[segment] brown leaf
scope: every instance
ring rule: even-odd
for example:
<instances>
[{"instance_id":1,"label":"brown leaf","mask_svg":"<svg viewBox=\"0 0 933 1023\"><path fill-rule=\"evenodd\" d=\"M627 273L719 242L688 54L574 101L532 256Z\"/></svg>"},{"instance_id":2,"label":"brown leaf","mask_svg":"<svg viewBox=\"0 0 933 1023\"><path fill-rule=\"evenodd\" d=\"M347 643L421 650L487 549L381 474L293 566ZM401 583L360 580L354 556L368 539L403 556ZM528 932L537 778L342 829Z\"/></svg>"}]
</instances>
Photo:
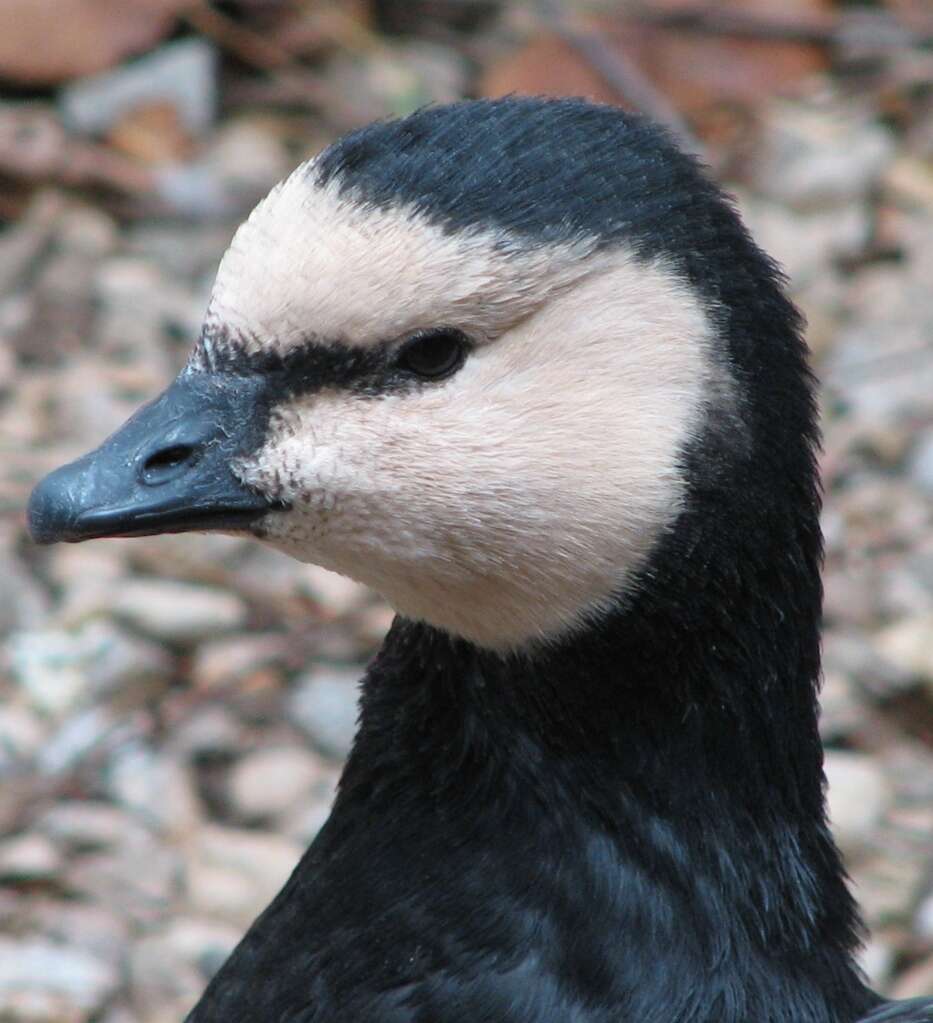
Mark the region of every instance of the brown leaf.
<instances>
[{"instance_id":1,"label":"brown leaf","mask_svg":"<svg viewBox=\"0 0 933 1023\"><path fill-rule=\"evenodd\" d=\"M0 5L0 77L29 85L52 84L106 69L127 56L147 49L170 31L176 15L190 0L33 0L4 0Z\"/></svg>"},{"instance_id":2,"label":"brown leaf","mask_svg":"<svg viewBox=\"0 0 933 1023\"><path fill-rule=\"evenodd\" d=\"M777 93L792 90L803 78L827 66L825 48L813 43L724 31L703 31L679 25L672 17L674 12L716 8L716 4L680 3L668 10L667 5L653 6L650 17L602 18L576 25L581 30L599 35L614 58L635 68L685 115L701 118L717 107L752 105ZM581 95L601 101L630 105L632 98L620 94L574 44L558 32L544 32L488 70L479 83L482 95L500 95L510 92L556 95ZM801 22L808 27L823 4L818 0L798 0L782 9L782 23L793 18L793 8L799 9ZM763 14L775 7L759 0L747 0L726 10Z\"/></svg>"}]
</instances>

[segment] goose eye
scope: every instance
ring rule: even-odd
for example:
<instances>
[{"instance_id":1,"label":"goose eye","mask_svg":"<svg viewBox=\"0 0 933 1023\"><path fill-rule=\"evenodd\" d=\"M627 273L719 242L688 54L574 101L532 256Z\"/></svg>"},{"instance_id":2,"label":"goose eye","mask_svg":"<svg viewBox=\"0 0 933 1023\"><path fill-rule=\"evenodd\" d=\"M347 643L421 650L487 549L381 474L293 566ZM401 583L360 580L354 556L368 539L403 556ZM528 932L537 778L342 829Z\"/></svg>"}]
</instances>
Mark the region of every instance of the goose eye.
<instances>
[{"instance_id":1,"label":"goose eye","mask_svg":"<svg viewBox=\"0 0 933 1023\"><path fill-rule=\"evenodd\" d=\"M466 337L458 331L451 329L439 329L422 334L408 341L399 354L399 364L403 369L424 379L435 380L446 378L458 370L465 359L468 348Z\"/></svg>"}]
</instances>

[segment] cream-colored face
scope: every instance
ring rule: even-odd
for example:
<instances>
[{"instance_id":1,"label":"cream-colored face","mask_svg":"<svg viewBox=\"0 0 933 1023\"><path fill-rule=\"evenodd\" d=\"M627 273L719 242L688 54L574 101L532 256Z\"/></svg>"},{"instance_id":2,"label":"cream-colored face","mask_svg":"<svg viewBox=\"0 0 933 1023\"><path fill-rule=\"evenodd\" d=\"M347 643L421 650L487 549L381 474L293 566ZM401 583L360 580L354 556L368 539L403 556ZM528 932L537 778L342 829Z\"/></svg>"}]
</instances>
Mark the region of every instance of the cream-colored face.
<instances>
[{"instance_id":1,"label":"cream-colored face","mask_svg":"<svg viewBox=\"0 0 933 1023\"><path fill-rule=\"evenodd\" d=\"M274 409L263 445L235 468L246 483L290 506L262 520L264 539L294 556L341 572L376 588L400 611L487 647L506 650L556 636L622 593L681 509L686 490L679 459L685 443L700 427L707 401L722 402L729 376L714 354L708 317L687 285L665 266L636 261L626 250L598 251L590 241L542 248L489 232L450 233L411 211L372 209L315 183L306 169L275 191L241 228L221 266L209 311L208 330L192 365L212 365L211 337L234 337L243 349L284 351L301 344L392 347L422 328L457 327L471 340L471 350L461 368L448 378L382 394L365 394L331 387L282 400Z\"/></svg>"}]
</instances>

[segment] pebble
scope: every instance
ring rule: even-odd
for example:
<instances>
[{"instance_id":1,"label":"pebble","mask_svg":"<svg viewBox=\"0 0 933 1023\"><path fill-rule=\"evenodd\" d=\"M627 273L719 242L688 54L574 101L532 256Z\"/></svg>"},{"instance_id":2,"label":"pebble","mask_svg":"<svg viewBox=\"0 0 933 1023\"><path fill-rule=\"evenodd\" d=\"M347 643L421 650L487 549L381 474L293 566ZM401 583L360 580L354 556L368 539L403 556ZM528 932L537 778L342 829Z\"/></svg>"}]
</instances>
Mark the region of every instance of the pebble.
<instances>
[{"instance_id":1,"label":"pebble","mask_svg":"<svg viewBox=\"0 0 933 1023\"><path fill-rule=\"evenodd\" d=\"M328 786L317 793L314 801L298 807L283 819L283 831L292 839L304 847L309 846L329 818L339 775L335 775Z\"/></svg>"},{"instance_id":2,"label":"pebble","mask_svg":"<svg viewBox=\"0 0 933 1023\"><path fill-rule=\"evenodd\" d=\"M37 713L31 708L13 704L6 706L0 705L0 777L35 756L45 738L45 730Z\"/></svg>"},{"instance_id":3,"label":"pebble","mask_svg":"<svg viewBox=\"0 0 933 1023\"><path fill-rule=\"evenodd\" d=\"M933 955L930 955L905 971L892 986L891 996L898 999L906 999L920 997L929 997L933 991Z\"/></svg>"},{"instance_id":4,"label":"pebble","mask_svg":"<svg viewBox=\"0 0 933 1023\"><path fill-rule=\"evenodd\" d=\"M166 949L173 955L184 962L197 967L203 979L209 979L218 969L238 944L242 936L241 928L218 921L190 916L182 916L171 921L160 936Z\"/></svg>"},{"instance_id":5,"label":"pebble","mask_svg":"<svg viewBox=\"0 0 933 1023\"><path fill-rule=\"evenodd\" d=\"M915 922L917 933L923 938L929 941L933 942L933 890L924 899L917 911Z\"/></svg>"},{"instance_id":6,"label":"pebble","mask_svg":"<svg viewBox=\"0 0 933 1023\"><path fill-rule=\"evenodd\" d=\"M144 849L123 847L112 852L89 854L77 858L66 866L63 876L63 886L73 897L85 899L104 908L127 921L135 928L149 927L164 918L177 894L182 874L182 862L179 852L170 845L150 843Z\"/></svg>"},{"instance_id":7,"label":"pebble","mask_svg":"<svg viewBox=\"0 0 933 1023\"><path fill-rule=\"evenodd\" d=\"M830 750L826 752L824 767L828 784L827 795L830 821L836 841L845 854L850 855L859 851L870 841L892 797L890 788L881 770L874 759L862 754L844 751Z\"/></svg>"},{"instance_id":8,"label":"pebble","mask_svg":"<svg viewBox=\"0 0 933 1023\"><path fill-rule=\"evenodd\" d=\"M210 636L242 627L246 618L246 610L241 600L231 593L218 589L171 580L150 578L129 580L123 585L114 604L114 613L142 632L164 641L179 643L191 643Z\"/></svg>"},{"instance_id":9,"label":"pebble","mask_svg":"<svg viewBox=\"0 0 933 1023\"><path fill-rule=\"evenodd\" d=\"M889 980L895 961L895 953L890 944L879 937L873 935L864 945L858 953L858 964L871 986L877 990L884 990Z\"/></svg>"},{"instance_id":10,"label":"pebble","mask_svg":"<svg viewBox=\"0 0 933 1023\"><path fill-rule=\"evenodd\" d=\"M360 583L315 565L300 565L299 570L299 582L301 589L316 601L327 618L342 618L362 608L370 598L370 591Z\"/></svg>"},{"instance_id":11,"label":"pebble","mask_svg":"<svg viewBox=\"0 0 933 1023\"><path fill-rule=\"evenodd\" d=\"M904 619L891 625L877 633L874 638L874 645L880 654L901 670L922 679L928 683L933 683L933 613L926 613Z\"/></svg>"},{"instance_id":12,"label":"pebble","mask_svg":"<svg viewBox=\"0 0 933 1023\"><path fill-rule=\"evenodd\" d=\"M161 103L171 103L192 135L197 136L205 132L213 121L216 104L215 50L204 39L192 38L165 45L151 53L115 70L71 82L61 90L59 100L63 122L73 132L85 134L102 134L135 108Z\"/></svg>"},{"instance_id":13,"label":"pebble","mask_svg":"<svg viewBox=\"0 0 933 1023\"><path fill-rule=\"evenodd\" d=\"M203 812L192 779L186 767L172 757L141 742L131 742L116 751L111 760L106 776L106 786L109 793L117 803L133 812L137 817L165 834L183 836L196 828L202 820Z\"/></svg>"},{"instance_id":14,"label":"pebble","mask_svg":"<svg viewBox=\"0 0 933 1023\"><path fill-rule=\"evenodd\" d=\"M118 969L123 969L130 932L128 922L101 906L81 901L64 901L57 899L43 899L34 906L30 916L32 923L41 928L45 936L57 942L70 946L79 947Z\"/></svg>"},{"instance_id":15,"label":"pebble","mask_svg":"<svg viewBox=\"0 0 933 1023\"><path fill-rule=\"evenodd\" d=\"M295 867L303 850L299 844L277 834L253 831L210 824L200 830L188 850L185 877L188 901L197 914L247 927L275 896Z\"/></svg>"},{"instance_id":16,"label":"pebble","mask_svg":"<svg viewBox=\"0 0 933 1023\"><path fill-rule=\"evenodd\" d=\"M13 674L32 706L44 714L60 717L81 705L117 692L149 695L152 686L165 682L171 670L171 661L164 651L154 645L129 634L111 621L96 618L74 629L48 628L14 633L8 640Z\"/></svg>"},{"instance_id":17,"label":"pebble","mask_svg":"<svg viewBox=\"0 0 933 1023\"><path fill-rule=\"evenodd\" d=\"M858 691L880 701L888 699L913 687L913 679L910 673L881 654L875 645L860 632L829 629L824 636L824 670L828 673L837 672L850 679Z\"/></svg>"},{"instance_id":18,"label":"pebble","mask_svg":"<svg viewBox=\"0 0 933 1023\"><path fill-rule=\"evenodd\" d=\"M216 704L203 707L177 725L170 740L171 748L177 751L187 760L197 760L205 758L229 757L242 748L243 725L226 707Z\"/></svg>"},{"instance_id":19,"label":"pebble","mask_svg":"<svg viewBox=\"0 0 933 1023\"><path fill-rule=\"evenodd\" d=\"M108 707L98 704L64 720L59 728L51 735L38 752L37 759L40 772L47 775L55 775L74 768L87 756L101 749L120 734L132 730L133 724L123 719L118 719Z\"/></svg>"},{"instance_id":20,"label":"pebble","mask_svg":"<svg viewBox=\"0 0 933 1023\"><path fill-rule=\"evenodd\" d=\"M933 429L921 436L910 457L908 468L912 479L923 492L929 495L933 495Z\"/></svg>"},{"instance_id":21,"label":"pebble","mask_svg":"<svg viewBox=\"0 0 933 1023\"><path fill-rule=\"evenodd\" d=\"M318 757L300 746L283 746L261 749L247 755L231 771L228 782L228 794L232 807L238 816L247 820L274 817L286 812L307 796L316 782L320 781L327 769Z\"/></svg>"},{"instance_id":22,"label":"pebble","mask_svg":"<svg viewBox=\"0 0 933 1023\"><path fill-rule=\"evenodd\" d=\"M73 637L61 630L42 629L15 633L8 637L6 645L13 677L31 706L44 715L59 717L76 708L87 688L80 655L76 652Z\"/></svg>"},{"instance_id":23,"label":"pebble","mask_svg":"<svg viewBox=\"0 0 933 1023\"><path fill-rule=\"evenodd\" d=\"M89 800L70 800L65 802L56 803L38 817L35 824L36 829L56 842L66 853L72 854L115 849L124 845L137 848L143 847L151 842L148 831L128 813L108 802Z\"/></svg>"},{"instance_id":24,"label":"pebble","mask_svg":"<svg viewBox=\"0 0 933 1023\"><path fill-rule=\"evenodd\" d=\"M302 676L288 697L288 714L322 752L336 759L343 759L348 755L356 732L358 708L358 684L363 672L362 667L316 667Z\"/></svg>"},{"instance_id":25,"label":"pebble","mask_svg":"<svg viewBox=\"0 0 933 1023\"><path fill-rule=\"evenodd\" d=\"M10 996L36 994L41 998L49 996L65 999L76 1007L88 1013L98 1010L117 988L119 981L118 973L112 966L83 949L55 943L39 938L11 939L0 937L0 1008Z\"/></svg>"},{"instance_id":26,"label":"pebble","mask_svg":"<svg viewBox=\"0 0 933 1023\"><path fill-rule=\"evenodd\" d=\"M845 674L835 671L825 671L820 694L820 715L819 722L820 734L825 742L833 741L857 729L865 717L865 708L856 695L853 684Z\"/></svg>"},{"instance_id":27,"label":"pebble","mask_svg":"<svg viewBox=\"0 0 933 1023\"><path fill-rule=\"evenodd\" d=\"M242 679L256 670L285 659L285 639L279 634L255 634L233 635L200 644L195 654L191 669L191 678L200 689L211 689L230 684Z\"/></svg>"},{"instance_id":28,"label":"pebble","mask_svg":"<svg viewBox=\"0 0 933 1023\"><path fill-rule=\"evenodd\" d=\"M33 833L25 833L0 843L0 881L15 882L49 880L57 874L61 865L61 857L55 846L43 834Z\"/></svg>"},{"instance_id":29,"label":"pebble","mask_svg":"<svg viewBox=\"0 0 933 1023\"><path fill-rule=\"evenodd\" d=\"M861 199L878 180L893 156L894 148L891 134L878 123L840 117L838 110L819 110L799 105L785 104L774 108L765 145L761 148L757 179L758 188L778 201L799 209L816 209L833 204L842 206Z\"/></svg>"},{"instance_id":30,"label":"pebble","mask_svg":"<svg viewBox=\"0 0 933 1023\"><path fill-rule=\"evenodd\" d=\"M129 977L133 991L134 1008L144 1019L174 1003L188 1007L194 1003L204 986L204 977L194 964L187 962L170 947L162 935L154 934L136 941L131 948L129 958Z\"/></svg>"}]
</instances>

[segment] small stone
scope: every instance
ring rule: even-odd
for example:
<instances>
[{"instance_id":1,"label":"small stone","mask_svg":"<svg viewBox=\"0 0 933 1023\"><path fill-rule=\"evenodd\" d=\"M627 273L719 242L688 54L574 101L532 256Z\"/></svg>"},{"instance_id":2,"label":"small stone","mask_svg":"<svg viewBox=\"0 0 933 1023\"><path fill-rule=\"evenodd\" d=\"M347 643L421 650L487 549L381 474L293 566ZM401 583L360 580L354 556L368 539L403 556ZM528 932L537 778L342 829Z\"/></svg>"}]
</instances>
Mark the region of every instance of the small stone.
<instances>
[{"instance_id":1,"label":"small stone","mask_svg":"<svg viewBox=\"0 0 933 1023\"><path fill-rule=\"evenodd\" d=\"M785 104L774 108L765 145L761 150L757 177L760 190L783 203L802 209L818 209L829 204L841 205L862 199L883 173L894 155L894 140L890 133L877 123L838 116L838 111L807 108L801 105Z\"/></svg>"},{"instance_id":2,"label":"small stone","mask_svg":"<svg viewBox=\"0 0 933 1023\"><path fill-rule=\"evenodd\" d=\"M875 645L859 632L830 629L824 636L824 662L826 673L837 672L849 678L859 692L881 701L913 688L914 682L911 674L882 655Z\"/></svg>"},{"instance_id":3,"label":"small stone","mask_svg":"<svg viewBox=\"0 0 933 1023\"><path fill-rule=\"evenodd\" d=\"M845 674L834 671L825 671L820 694L820 708L819 729L824 742L832 741L856 729L862 722L865 711L858 699L852 684Z\"/></svg>"},{"instance_id":4,"label":"small stone","mask_svg":"<svg viewBox=\"0 0 933 1023\"><path fill-rule=\"evenodd\" d=\"M0 937L0 1005L12 995L36 994L66 999L87 1013L98 1010L117 989L120 978L113 967L82 949L50 942L40 938L12 939Z\"/></svg>"},{"instance_id":5,"label":"small stone","mask_svg":"<svg viewBox=\"0 0 933 1023\"><path fill-rule=\"evenodd\" d=\"M204 978L193 964L187 962L171 948L160 934L144 936L133 944L129 958L129 971L134 1007L143 1018L148 1019L154 1010L164 1009L166 1005L175 1002L193 1004L204 985Z\"/></svg>"},{"instance_id":6,"label":"small stone","mask_svg":"<svg viewBox=\"0 0 933 1023\"><path fill-rule=\"evenodd\" d=\"M10 882L33 881L47 880L55 876L61 865L61 858L55 846L42 834L34 833L26 833L10 839L0 844L0 880Z\"/></svg>"},{"instance_id":7,"label":"small stone","mask_svg":"<svg viewBox=\"0 0 933 1023\"><path fill-rule=\"evenodd\" d=\"M919 488L929 495L933 495L933 431L929 431L922 435L910 457L909 470L912 478Z\"/></svg>"},{"instance_id":8,"label":"small stone","mask_svg":"<svg viewBox=\"0 0 933 1023\"><path fill-rule=\"evenodd\" d=\"M126 620L139 630L162 640L183 643L190 643L212 635L242 627L246 617L246 611L242 601L232 594L213 588L169 580L155 579L136 579L125 582L114 604L114 613Z\"/></svg>"},{"instance_id":9,"label":"small stone","mask_svg":"<svg viewBox=\"0 0 933 1023\"><path fill-rule=\"evenodd\" d=\"M62 630L44 629L15 633L8 638L7 645L13 677L32 706L42 713L52 716L64 715L78 704L86 687L80 656L74 636Z\"/></svg>"},{"instance_id":10,"label":"small stone","mask_svg":"<svg viewBox=\"0 0 933 1023\"><path fill-rule=\"evenodd\" d=\"M877 633L874 638L874 645L880 653L898 668L928 682L933 682L933 613L926 613L901 620Z\"/></svg>"},{"instance_id":11,"label":"small stone","mask_svg":"<svg viewBox=\"0 0 933 1023\"><path fill-rule=\"evenodd\" d=\"M0 991L0 1019L7 1023L86 1023L87 1015L80 1005L76 1005L70 997L50 991L20 989L7 992Z\"/></svg>"},{"instance_id":12,"label":"small stone","mask_svg":"<svg viewBox=\"0 0 933 1023\"><path fill-rule=\"evenodd\" d=\"M309 846L329 818L336 788L337 777L334 777L329 789L319 793L317 799L308 805L301 805L283 820L283 831L292 839L304 847Z\"/></svg>"},{"instance_id":13,"label":"small stone","mask_svg":"<svg viewBox=\"0 0 933 1023\"><path fill-rule=\"evenodd\" d=\"M258 750L244 757L234 768L229 776L228 793L232 806L239 816L248 820L279 815L289 810L309 793L313 786L327 770L318 757L300 746L283 746Z\"/></svg>"},{"instance_id":14,"label":"small stone","mask_svg":"<svg viewBox=\"0 0 933 1023\"><path fill-rule=\"evenodd\" d=\"M63 250L75 253L86 259L95 260L107 255L117 246L119 239L118 229L114 219L102 210L88 205L73 203L65 208L56 225L56 239L58 247Z\"/></svg>"},{"instance_id":15,"label":"small stone","mask_svg":"<svg viewBox=\"0 0 933 1023\"><path fill-rule=\"evenodd\" d=\"M99 906L87 902L44 899L33 903L31 918L34 925L40 927L44 936L59 943L80 948L118 969L122 969L125 959L130 932L128 923L120 917Z\"/></svg>"},{"instance_id":16,"label":"small stone","mask_svg":"<svg viewBox=\"0 0 933 1023\"><path fill-rule=\"evenodd\" d=\"M239 928L216 921L191 916L174 919L163 934L167 946L185 961L197 966L204 978L208 979L213 975L235 948L242 936Z\"/></svg>"},{"instance_id":17,"label":"small stone","mask_svg":"<svg viewBox=\"0 0 933 1023\"><path fill-rule=\"evenodd\" d=\"M68 865L64 873L63 885L70 894L99 905L137 927L149 927L164 917L176 896L181 874L181 862L177 849L151 842L142 848L121 847L118 851L80 856Z\"/></svg>"},{"instance_id":18,"label":"small stone","mask_svg":"<svg viewBox=\"0 0 933 1023\"><path fill-rule=\"evenodd\" d=\"M231 636L224 639L205 642L199 646L191 668L191 676L198 687L208 689L230 684L245 677L258 669L285 659L285 639L279 635L246 634Z\"/></svg>"},{"instance_id":19,"label":"small stone","mask_svg":"<svg viewBox=\"0 0 933 1023\"><path fill-rule=\"evenodd\" d=\"M918 909L915 920L916 929L919 935L928 940L933 940L933 892L930 892L925 898Z\"/></svg>"},{"instance_id":20,"label":"small stone","mask_svg":"<svg viewBox=\"0 0 933 1023\"><path fill-rule=\"evenodd\" d=\"M837 842L844 853L851 854L863 848L872 837L891 799L890 787L875 760L863 754L841 751L829 750L826 754L824 767L828 785L827 796L831 826Z\"/></svg>"},{"instance_id":21,"label":"small stone","mask_svg":"<svg viewBox=\"0 0 933 1023\"><path fill-rule=\"evenodd\" d=\"M108 790L119 804L129 809L141 819L166 834L184 836L194 830L202 819L201 805L191 778L185 767L176 760L141 743L130 743L118 751L111 760L106 782Z\"/></svg>"},{"instance_id":22,"label":"small stone","mask_svg":"<svg viewBox=\"0 0 933 1023\"><path fill-rule=\"evenodd\" d=\"M891 997L899 999L906 999L918 997L929 997L933 989L933 954L921 961L904 972L892 986Z\"/></svg>"},{"instance_id":23,"label":"small stone","mask_svg":"<svg viewBox=\"0 0 933 1023\"><path fill-rule=\"evenodd\" d=\"M294 869L303 850L298 844L278 835L210 825L198 832L188 855L186 882L189 902L196 912L238 925L248 925L272 900Z\"/></svg>"},{"instance_id":24,"label":"small stone","mask_svg":"<svg viewBox=\"0 0 933 1023\"><path fill-rule=\"evenodd\" d=\"M49 600L17 552L13 533L0 526L0 637L14 630L35 628L47 618L49 611ZM0 388L3 384L3 371L2 364L4 357L0 355Z\"/></svg>"},{"instance_id":25,"label":"small stone","mask_svg":"<svg viewBox=\"0 0 933 1023\"><path fill-rule=\"evenodd\" d=\"M123 725L106 707L95 706L74 716L67 718L42 747L37 756L40 772L49 775L57 774L72 768L93 751L102 747Z\"/></svg>"},{"instance_id":26,"label":"small stone","mask_svg":"<svg viewBox=\"0 0 933 1023\"><path fill-rule=\"evenodd\" d=\"M62 117L67 127L78 133L103 134L126 114L139 107L162 103L171 103L190 132L196 136L205 131L213 121L216 99L215 67L216 53L204 39L191 38L163 46L153 52L117 69L72 82L61 91L60 102Z\"/></svg>"},{"instance_id":27,"label":"small stone","mask_svg":"<svg viewBox=\"0 0 933 1023\"><path fill-rule=\"evenodd\" d=\"M895 952L890 943L877 936L873 936L867 941L858 954L858 964L872 988L884 990L888 984L895 961Z\"/></svg>"},{"instance_id":28,"label":"small stone","mask_svg":"<svg viewBox=\"0 0 933 1023\"><path fill-rule=\"evenodd\" d=\"M126 811L105 802L88 800L70 800L52 806L37 819L35 827L43 834L51 838L69 854L73 854L115 849L123 845L138 846L147 844L150 840L147 831Z\"/></svg>"},{"instance_id":29,"label":"small stone","mask_svg":"<svg viewBox=\"0 0 933 1023\"><path fill-rule=\"evenodd\" d=\"M14 676L33 705L44 714L59 716L92 699L110 695L129 686L144 691L153 683L165 681L172 665L164 652L154 645L127 634L108 620L92 620L74 629L44 629L15 633L8 640Z\"/></svg>"},{"instance_id":30,"label":"small stone","mask_svg":"<svg viewBox=\"0 0 933 1023\"><path fill-rule=\"evenodd\" d=\"M901 849L893 844L887 844L882 848L880 841L875 852L866 850L865 855L849 862L853 884L863 916L871 931L877 933L880 928L891 926L902 927L909 922L928 871L927 857L920 852ZM879 838L883 839L887 837L886 830Z\"/></svg>"},{"instance_id":31,"label":"small stone","mask_svg":"<svg viewBox=\"0 0 933 1023\"><path fill-rule=\"evenodd\" d=\"M45 731L36 713L26 707L13 704L7 706L0 706L0 776L4 773L5 765L12 766L32 758L40 748L45 738Z\"/></svg>"},{"instance_id":32,"label":"small stone","mask_svg":"<svg viewBox=\"0 0 933 1023\"><path fill-rule=\"evenodd\" d=\"M348 578L315 565L300 565L300 588L315 600L324 612L327 618L341 618L362 608L369 600L370 592L365 586Z\"/></svg>"},{"instance_id":33,"label":"small stone","mask_svg":"<svg viewBox=\"0 0 933 1023\"><path fill-rule=\"evenodd\" d=\"M343 760L349 754L356 731L358 710L358 685L363 668L318 667L313 669L300 678L288 699L288 709L290 716L320 750L330 757Z\"/></svg>"},{"instance_id":34,"label":"small stone","mask_svg":"<svg viewBox=\"0 0 933 1023\"><path fill-rule=\"evenodd\" d=\"M198 760L204 758L228 757L243 748L243 726L226 707L216 704L205 706L177 725L171 737L171 748L180 753L187 759Z\"/></svg>"}]
</instances>

